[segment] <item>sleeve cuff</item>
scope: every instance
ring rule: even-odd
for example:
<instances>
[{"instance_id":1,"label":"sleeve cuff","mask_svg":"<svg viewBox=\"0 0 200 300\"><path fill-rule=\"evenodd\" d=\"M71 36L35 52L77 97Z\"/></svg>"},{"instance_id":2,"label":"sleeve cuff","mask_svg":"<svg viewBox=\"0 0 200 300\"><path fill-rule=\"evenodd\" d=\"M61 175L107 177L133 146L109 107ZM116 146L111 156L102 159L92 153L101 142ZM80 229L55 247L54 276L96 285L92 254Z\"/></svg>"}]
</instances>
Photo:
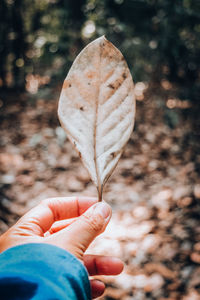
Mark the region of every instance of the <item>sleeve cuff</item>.
<instances>
[{"instance_id":1,"label":"sleeve cuff","mask_svg":"<svg viewBox=\"0 0 200 300\"><path fill-rule=\"evenodd\" d=\"M90 283L89 282L88 274L83 264L73 255L61 248L48 244L31 243L33 244L25 244L11 248L0 254L0 291L1 293L2 283L7 277L7 283L17 278L35 285L34 293L33 297L28 299L40 300L38 299L57 299L61 300L72 299L82 300L91 299Z\"/></svg>"}]
</instances>

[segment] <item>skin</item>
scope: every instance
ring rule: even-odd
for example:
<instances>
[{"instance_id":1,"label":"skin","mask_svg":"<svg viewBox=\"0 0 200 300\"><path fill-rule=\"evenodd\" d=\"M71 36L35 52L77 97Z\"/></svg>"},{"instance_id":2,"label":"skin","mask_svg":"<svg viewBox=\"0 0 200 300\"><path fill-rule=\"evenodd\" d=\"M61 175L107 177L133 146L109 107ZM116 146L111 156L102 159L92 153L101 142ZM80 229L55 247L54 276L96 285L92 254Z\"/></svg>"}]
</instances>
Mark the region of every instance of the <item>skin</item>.
<instances>
[{"instance_id":1,"label":"skin","mask_svg":"<svg viewBox=\"0 0 200 300\"><path fill-rule=\"evenodd\" d=\"M121 260L113 257L94 255L85 255L85 252L90 244L97 236L103 232L108 224L112 214L110 206L104 202L98 203L98 199L86 197L64 197L60 198L50 198L43 201L37 206L32 209L22 217L19 221L0 237L0 252L4 251L11 247L27 243L46 243L54 245L64 249L74 255L84 264L88 271L89 275L93 276L98 275L116 275L122 272L123 268L123 264ZM100 296L104 293L105 287L104 283L95 279L91 279L90 281L92 293L92 299Z\"/></svg>"}]
</instances>

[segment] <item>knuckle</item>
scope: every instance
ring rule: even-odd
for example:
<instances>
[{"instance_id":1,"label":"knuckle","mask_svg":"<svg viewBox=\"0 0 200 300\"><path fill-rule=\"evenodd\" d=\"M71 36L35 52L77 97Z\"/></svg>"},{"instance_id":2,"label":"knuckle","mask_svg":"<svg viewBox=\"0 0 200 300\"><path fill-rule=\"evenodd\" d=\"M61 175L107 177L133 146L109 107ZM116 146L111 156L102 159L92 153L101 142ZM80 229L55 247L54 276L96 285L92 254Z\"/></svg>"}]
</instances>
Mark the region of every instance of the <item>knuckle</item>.
<instances>
[{"instance_id":1,"label":"knuckle","mask_svg":"<svg viewBox=\"0 0 200 300\"><path fill-rule=\"evenodd\" d=\"M59 199L55 198L48 198L43 200L42 199L41 203L43 206L48 207L51 211L53 215L54 221L60 220L61 219L59 207Z\"/></svg>"},{"instance_id":2,"label":"knuckle","mask_svg":"<svg viewBox=\"0 0 200 300\"><path fill-rule=\"evenodd\" d=\"M92 216L83 215L83 221L89 225L90 230L93 231L97 232L101 231L104 224L104 220L102 216L98 215Z\"/></svg>"}]
</instances>

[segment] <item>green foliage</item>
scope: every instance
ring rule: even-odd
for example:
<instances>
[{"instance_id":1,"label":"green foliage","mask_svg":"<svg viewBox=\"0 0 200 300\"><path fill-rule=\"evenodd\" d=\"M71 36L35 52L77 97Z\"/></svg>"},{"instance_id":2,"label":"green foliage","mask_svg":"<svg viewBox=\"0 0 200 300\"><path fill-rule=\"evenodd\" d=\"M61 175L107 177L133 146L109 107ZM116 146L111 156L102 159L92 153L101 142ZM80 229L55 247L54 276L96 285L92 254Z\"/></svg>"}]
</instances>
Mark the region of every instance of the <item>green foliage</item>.
<instances>
[{"instance_id":1,"label":"green foliage","mask_svg":"<svg viewBox=\"0 0 200 300\"><path fill-rule=\"evenodd\" d=\"M122 51L127 60L135 81L147 81L152 80L160 83L162 79L167 79L180 86L180 97L197 101L200 90L200 10L200 2L193 0L178 0L174 1L166 0L62 0L35 0L31 2L27 0L1 0L0 7L0 75L1 85L5 86L16 87L25 85L25 78L27 74L38 74L43 75L47 74L51 77L64 76L67 72L73 60L83 46L93 39L104 34Z\"/></svg>"}]
</instances>

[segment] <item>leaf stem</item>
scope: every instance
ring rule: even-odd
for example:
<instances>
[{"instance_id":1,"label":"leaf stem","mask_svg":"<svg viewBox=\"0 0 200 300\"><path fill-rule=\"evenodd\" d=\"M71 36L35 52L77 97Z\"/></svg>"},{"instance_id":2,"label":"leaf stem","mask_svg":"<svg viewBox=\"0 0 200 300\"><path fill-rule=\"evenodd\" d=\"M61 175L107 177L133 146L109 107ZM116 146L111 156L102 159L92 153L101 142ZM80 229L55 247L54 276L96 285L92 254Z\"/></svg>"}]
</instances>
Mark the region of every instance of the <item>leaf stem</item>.
<instances>
[{"instance_id":1,"label":"leaf stem","mask_svg":"<svg viewBox=\"0 0 200 300\"><path fill-rule=\"evenodd\" d=\"M99 187L98 188L98 202L101 202L102 200L102 196L103 190L101 186Z\"/></svg>"}]
</instances>

